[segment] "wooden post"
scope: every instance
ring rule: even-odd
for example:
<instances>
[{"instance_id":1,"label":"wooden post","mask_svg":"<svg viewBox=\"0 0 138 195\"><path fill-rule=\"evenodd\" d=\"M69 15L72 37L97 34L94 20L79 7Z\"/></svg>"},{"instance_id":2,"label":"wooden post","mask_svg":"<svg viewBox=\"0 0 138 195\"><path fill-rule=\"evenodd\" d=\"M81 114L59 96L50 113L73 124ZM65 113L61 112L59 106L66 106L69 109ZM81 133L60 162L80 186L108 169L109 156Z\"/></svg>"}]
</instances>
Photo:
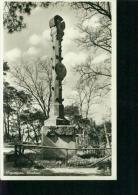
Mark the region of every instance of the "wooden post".
<instances>
[{"instance_id":1,"label":"wooden post","mask_svg":"<svg viewBox=\"0 0 138 195\"><path fill-rule=\"evenodd\" d=\"M110 144L107 132L107 129L105 123L104 124L104 130L106 139L107 145L106 146L107 148L110 147Z\"/></svg>"},{"instance_id":2,"label":"wooden post","mask_svg":"<svg viewBox=\"0 0 138 195\"><path fill-rule=\"evenodd\" d=\"M15 166L17 165L17 155L18 157L17 150L17 146L16 143L14 149L15 147L15 154L14 152L15 156L14 162Z\"/></svg>"}]
</instances>

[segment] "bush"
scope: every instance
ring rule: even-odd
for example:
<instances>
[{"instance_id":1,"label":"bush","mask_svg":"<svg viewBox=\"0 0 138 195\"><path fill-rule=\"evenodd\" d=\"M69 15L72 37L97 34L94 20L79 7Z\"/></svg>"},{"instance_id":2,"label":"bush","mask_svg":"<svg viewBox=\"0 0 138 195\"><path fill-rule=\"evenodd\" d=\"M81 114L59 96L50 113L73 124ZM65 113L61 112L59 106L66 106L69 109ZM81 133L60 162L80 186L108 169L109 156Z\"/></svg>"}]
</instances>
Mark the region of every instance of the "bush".
<instances>
[{"instance_id":1,"label":"bush","mask_svg":"<svg viewBox=\"0 0 138 195\"><path fill-rule=\"evenodd\" d=\"M111 171L111 159L106 159L108 160L105 160L97 164L99 170L104 169L105 171L108 167Z\"/></svg>"},{"instance_id":2,"label":"bush","mask_svg":"<svg viewBox=\"0 0 138 195\"><path fill-rule=\"evenodd\" d=\"M105 151L100 150L94 151L96 150L92 150L90 151L86 150L86 151L77 152L77 156L78 156L84 159L92 158L92 157L96 158L100 158L105 156Z\"/></svg>"},{"instance_id":3,"label":"bush","mask_svg":"<svg viewBox=\"0 0 138 195\"><path fill-rule=\"evenodd\" d=\"M28 158L25 156L22 155L18 157L15 162L15 166L18 167L31 167L33 165L33 161Z\"/></svg>"},{"instance_id":4,"label":"bush","mask_svg":"<svg viewBox=\"0 0 138 195\"><path fill-rule=\"evenodd\" d=\"M93 158L85 159L84 159L78 156L73 156L72 158L68 160L68 166L79 167L86 167L91 164L95 163L97 160L98 159L91 157Z\"/></svg>"}]
</instances>

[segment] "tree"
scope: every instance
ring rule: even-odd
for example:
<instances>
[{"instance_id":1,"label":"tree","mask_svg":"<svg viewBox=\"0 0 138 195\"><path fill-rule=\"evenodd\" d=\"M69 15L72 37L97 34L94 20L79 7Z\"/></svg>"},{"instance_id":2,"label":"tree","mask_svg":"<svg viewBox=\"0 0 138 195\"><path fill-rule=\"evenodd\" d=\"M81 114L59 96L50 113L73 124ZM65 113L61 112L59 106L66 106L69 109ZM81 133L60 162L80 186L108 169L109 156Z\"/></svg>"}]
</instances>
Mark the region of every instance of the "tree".
<instances>
[{"instance_id":1,"label":"tree","mask_svg":"<svg viewBox=\"0 0 138 195\"><path fill-rule=\"evenodd\" d=\"M28 109L23 112L20 117L22 122L22 124L24 131L24 142L29 142L36 143L38 144L40 140L41 136L41 128L43 124L44 118L43 112L40 111L35 108L31 111Z\"/></svg>"},{"instance_id":2,"label":"tree","mask_svg":"<svg viewBox=\"0 0 138 195\"><path fill-rule=\"evenodd\" d=\"M109 53L111 53L111 18L112 20L111 11L111 6L109 2L82 2L78 3L74 3L76 9L76 7L83 10L81 11L84 11L84 15L82 17L78 26L78 27L80 31L83 35L81 38L77 39L79 45L87 48L92 47L99 48ZM99 25L96 28L90 25L88 25L93 16L95 16L97 17L99 21Z\"/></svg>"},{"instance_id":3,"label":"tree","mask_svg":"<svg viewBox=\"0 0 138 195\"><path fill-rule=\"evenodd\" d=\"M107 127L105 122L104 124L104 129L106 140L106 146L107 148L111 146L108 134L110 133L107 133Z\"/></svg>"},{"instance_id":4,"label":"tree","mask_svg":"<svg viewBox=\"0 0 138 195\"><path fill-rule=\"evenodd\" d=\"M14 141L17 137L19 142L24 140L31 141L34 143L38 143L40 139L40 131L43 124L44 118L44 113L35 108L34 110L32 103L32 99L30 95L25 92L18 89L18 90L14 87L10 85L11 84L6 81L6 77L7 73L10 69L6 61L3 64L4 79L3 88L3 108L4 118L3 116L4 124L4 140L9 141Z\"/></svg>"},{"instance_id":5,"label":"tree","mask_svg":"<svg viewBox=\"0 0 138 195\"><path fill-rule=\"evenodd\" d=\"M67 115L70 119L74 116L79 115L79 110L78 106L71 104L73 105L70 105L66 106L64 110L66 116Z\"/></svg>"},{"instance_id":6,"label":"tree","mask_svg":"<svg viewBox=\"0 0 138 195\"><path fill-rule=\"evenodd\" d=\"M80 116L79 107L75 105L68 105L70 106L66 106L65 109L65 115L69 117L71 124L75 127L75 131L76 133L80 133L81 134L85 128L86 131L87 130L89 129L90 121L88 118L83 118L81 114Z\"/></svg>"},{"instance_id":7,"label":"tree","mask_svg":"<svg viewBox=\"0 0 138 195\"><path fill-rule=\"evenodd\" d=\"M21 125L21 115L27 107L31 107L31 96L23 91L17 91L16 89L15 94L15 98L13 104L13 105L15 112L16 118L16 122L15 126L17 127L18 134L18 138L20 142L21 140L22 142L23 136Z\"/></svg>"},{"instance_id":8,"label":"tree","mask_svg":"<svg viewBox=\"0 0 138 195\"><path fill-rule=\"evenodd\" d=\"M3 116L4 130L4 135L5 139L9 139L10 137L10 120L12 115L14 111L14 109L12 107L12 103L14 99L14 94L15 96L14 92L15 90L14 88L10 86L9 82L6 81L6 77L8 72L10 69L7 62L3 62L3 73L4 77L3 88L3 110L4 118Z\"/></svg>"},{"instance_id":9,"label":"tree","mask_svg":"<svg viewBox=\"0 0 138 195\"><path fill-rule=\"evenodd\" d=\"M31 105L31 99L30 95L26 94L24 91L20 91L18 90L14 87L10 86L10 84L6 82L4 84L4 91L3 95L4 95L3 99L4 99L3 103L4 119L4 132L5 138L10 138L11 136L14 132L17 134L20 141L22 140L22 132L20 116L26 107L30 107Z\"/></svg>"},{"instance_id":10,"label":"tree","mask_svg":"<svg viewBox=\"0 0 138 195\"><path fill-rule=\"evenodd\" d=\"M111 147L111 121L103 121L103 123L99 125L97 125L96 130L97 128L97 132L99 139L101 147L104 146L104 147L108 146L106 147Z\"/></svg>"},{"instance_id":11,"label":"tree","mask_svg":"<svg viewBox=\"0 0 138 195\"><path fill-rule=\"evenodd\" d=\"M78 9L82 10L82 15L80 18L80 23L78 27L82 35L77 39L77 43L78 43L80 47L84 47L86 49L91 49L91 48L98 53L102 53L107 55L107 58L99 63L95 63L93 55L89 56L84 63L78 64L76 68L76 72L79 72L83 80L87 80L95 78L98 80L99 90L102 95L104 95L108 93L111 89L111 76L112 78L111 71L111 35L112 37L111 22L112 18L111 13L111 6L109 2L80 2L78 3L73 3L73 6L77 7ZM98 26L96 26L91 23L91 20L95 17L96 17Z\"/></svg>"},{"instance_id":12,"label":"tree","mask_svg":"<svg viewBox=\"0 0 138 195\"><path fill-rule=\"evenodd\" d=\"M32 64L26 64L29 62L24 62L19 66L21 67L16 67L12 73L15 78L15 81L17 84L19 86L28 93L31 94L31 95L36 103L40 108L43 112L45 118L46 120L49 116L50 108L51 90L51 68L50 63L52 62L48 59L44 60L37 59L36 61L31 63Z\"/></svg>"},{"instance_id":13,"label":"tree","mask_svg":"<svg viewBox=\"0 0 138 195\"><path fill-rule=\"evenodd\" d=\"M76 126L78 122L78 119L80 119L79 107L76 105L72 105L74 104L66 106L65 106L64 110L65 116L67 116L68 117L70 122L71 122L71 124Z\"/></svg>"},{"instance_id":14,"label":"tree","mask_svg":"<svg viewBox=\"0 0 138 195\"><path fill-rule=\"evenodd\" d=\"M33 8L34 9L36 6L47 7L49 6L49 2L39 2L41 3L33 2L4 2L4 9L3 24L6 30L7 29L9 34L10 33L21 31L24 27L25 29L26 25L24 22L24 14L30 15Z\"/></svg>"},{"instance_id":15,"label":"tree","mask_svg":"<svg viewBox=\"0 0 138 195\"><path fill-rule=\"evenodd\" d=\"M78 102L80 114L85 118L88 118L89 112L91 108L92 110L92 105L95 104L99 103L97 102L99 97L100 97L100 92L99 94L98 87L97 78L93 78L87 79L86 80L81 77L81 74L80 77L80 78L77 83L76 88L77 94L77 98L76 98ZM76 72L80 74L79 69L78 71L77 69L78 72Z\"/></svg>"},{"instance_id":16,"label":"tree","mask_svg":"<svg viewBox=\"0 0 138 195\"><path fill-rule=\"evenodd\" d=\"M4 62L3 65L3 75L6 75L7 73L8 70L9 72L9 67L7 62Z\"/></svg>"},{"instance_id":17,"label":"tree","mask_svg":"<svg viewBox=\"0 0 138 195\"><path fill-rule=\"evenodd\" d=\"M4 132L5 138L9 138L10 136L10 120L12 115L15 110L13 109L12 104L15 98L15 90L14 88L10 86L8 82L4 82L3 97L3 105L4 119L3 117L4 123Z\"/></svg>"},{"instance_id":18,"label":"tree","mask_svg":"<svg viewBox=\"0 0 138 195\"><path fill-rule=\"evenodd\" d=\"M110 2L77 2L79 3L74 3L72 4L76 6L75 7L82 9L86 11L86 14L87 16L89 12L91 12L91 16L98 15L96 14L107 17L111 20L112 16L111 15L111 7Z\"/></svg>"},{"instance_id":19,"label":"tree","mask_svg":"<svg viewBox=\"0 0 138 195\"><path fill-rule=\"evenodd\" d=\"M106 95L111 89L111 76L112 78L111 71L111 61L110 59L106 59L104 62L100 63L93 63L94 58L89 58L83 63L79 64L75 67L75 71L80 74L81 79L85 82L88 80L89 81L95 79L97 80L97 89L102 95ZM80 88L80 93L85 89L81 88ZM81 100L83 101L85 98L85 97Z\"/></svg>"}]
</instances>

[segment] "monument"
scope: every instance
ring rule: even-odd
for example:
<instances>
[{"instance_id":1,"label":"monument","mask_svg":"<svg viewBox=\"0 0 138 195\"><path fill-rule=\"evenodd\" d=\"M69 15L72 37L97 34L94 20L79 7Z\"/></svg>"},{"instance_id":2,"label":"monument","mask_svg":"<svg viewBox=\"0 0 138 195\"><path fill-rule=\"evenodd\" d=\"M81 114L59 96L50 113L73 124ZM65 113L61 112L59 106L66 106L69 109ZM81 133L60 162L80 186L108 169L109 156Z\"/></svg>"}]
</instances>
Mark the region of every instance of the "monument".
<instances>
[{"instance_id":1,"label":"monument","mask_svg":"<svg viewBox=\"0 0 138 195\"><path fill-rule=\"evenodd\" d=\"M53 43L52 49L53 47L53 57L51 58L52 62L52 90L51 88L52 94L50 107L50 111L49 118L45 123L45 125L69 125L69 121L64 117L64 108L63 103L62 103L64 99L62 97L62 81L66 75L67 72L65 67L62 63L63 58L62 57L62 48L61 44L63 39L62 39L64 35L65 23L61 17L57 15L55 17L50 20L49 25L51 29L52 45Z\"/></svg>"},{"instance_id":2,"label":"monument","mask_svg":"<svg viewBox=\"0 0 138 195\"><path fill-rule=\"evenodd\" d=\"M56 15L50 20L49 24L51 31L52 45L53 51L53 55L51 59L52 61L52 85L51 90L52 94L50 104L50 111L49 118L44 122L44 126L42 128L42 145L44 145L54 147L75 147L74 130L74 129L70 124L69 120L66 119L64 115L64 107L63 102L64 100L62 96L62 82L65 77L67 73L66 67L62 64L62 59L63 61L62 54L62 42L64 34L65 24L63 18L58 15ZM64 154L63 150L61 152Z\"/></svg>"}]
</instances>

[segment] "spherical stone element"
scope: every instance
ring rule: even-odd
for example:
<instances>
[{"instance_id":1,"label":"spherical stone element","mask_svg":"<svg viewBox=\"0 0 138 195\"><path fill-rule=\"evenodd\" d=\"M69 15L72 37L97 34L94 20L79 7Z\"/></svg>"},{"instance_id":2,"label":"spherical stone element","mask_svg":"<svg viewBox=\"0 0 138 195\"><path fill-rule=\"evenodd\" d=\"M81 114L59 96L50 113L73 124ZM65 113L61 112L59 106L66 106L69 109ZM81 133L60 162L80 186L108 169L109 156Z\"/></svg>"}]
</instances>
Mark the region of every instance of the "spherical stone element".
<instances>
[{"instance_id":1,"label":"spherical stone element","mask_svg":"<svg viewBox=\"0 0 138 195\"><path fill-rule=\"evenodd\" d=\"M66 75L67 72L65 66L60 62L58 62L55 66L55 71L57 75L57 79L61 81L63 80Z\"/></svg>"}]
</instances>

